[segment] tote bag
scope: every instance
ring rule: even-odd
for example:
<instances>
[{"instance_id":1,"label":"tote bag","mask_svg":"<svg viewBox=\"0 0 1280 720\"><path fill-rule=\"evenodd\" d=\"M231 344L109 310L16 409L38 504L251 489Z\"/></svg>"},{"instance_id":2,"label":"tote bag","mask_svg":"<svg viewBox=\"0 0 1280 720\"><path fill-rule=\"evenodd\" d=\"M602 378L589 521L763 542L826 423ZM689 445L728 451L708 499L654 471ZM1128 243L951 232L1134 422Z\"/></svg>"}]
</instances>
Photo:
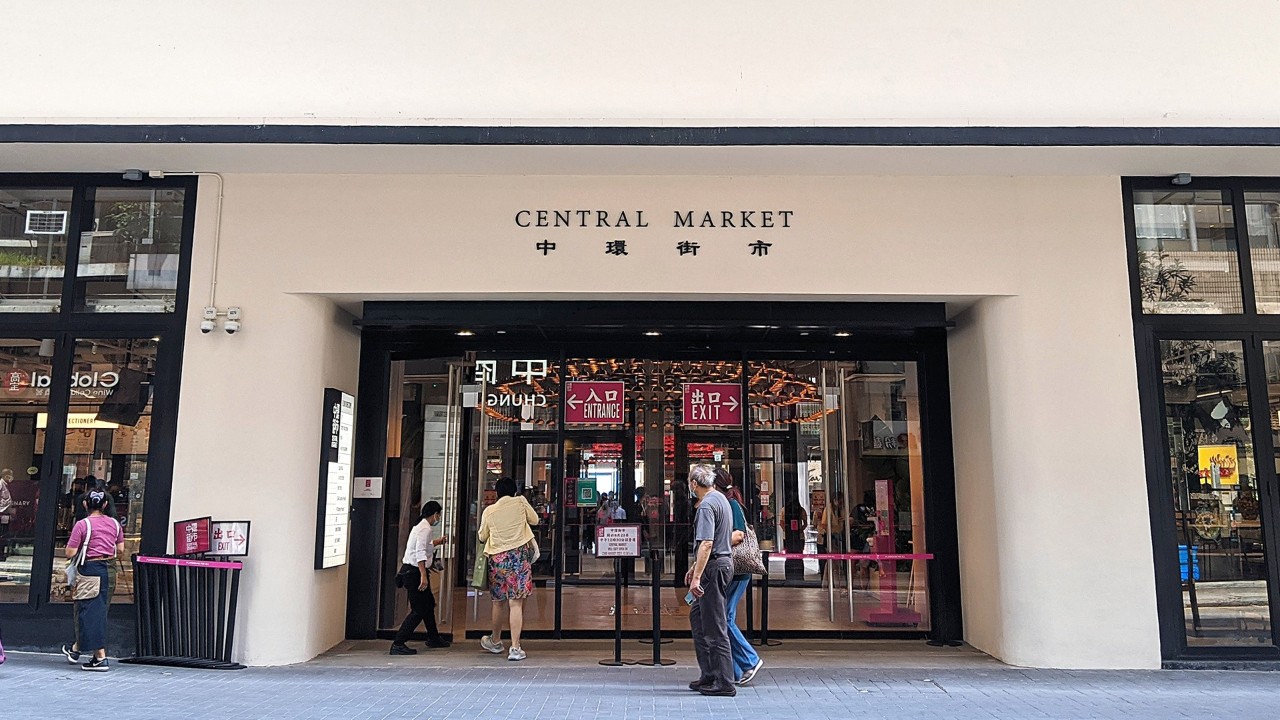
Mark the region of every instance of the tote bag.
<instances>
[{"instance_id":1,"label":"tote bag","mask_svg":"<svg viewBox=\"0 0 1280 720\"><path fill-rule=\"evenodd\" d=\"M471 586L476 589L480 590L484 590L488 589L488 576L489 556L485 553L487 543L479 542L471 579Z\"/></svg>"},{"instance_id":2,"label":"tote bag","mask_svg":"<svg viewBox=\"0 0 1280 720\"><path fill-rule=\"evenodd\" d=\"M767 575L767 570L763 564L757 538L752 528L748 526L745 532L742 542L735 546L731 547L731 557L735 575L750 574Z\"/></svg>"}]
</instances>

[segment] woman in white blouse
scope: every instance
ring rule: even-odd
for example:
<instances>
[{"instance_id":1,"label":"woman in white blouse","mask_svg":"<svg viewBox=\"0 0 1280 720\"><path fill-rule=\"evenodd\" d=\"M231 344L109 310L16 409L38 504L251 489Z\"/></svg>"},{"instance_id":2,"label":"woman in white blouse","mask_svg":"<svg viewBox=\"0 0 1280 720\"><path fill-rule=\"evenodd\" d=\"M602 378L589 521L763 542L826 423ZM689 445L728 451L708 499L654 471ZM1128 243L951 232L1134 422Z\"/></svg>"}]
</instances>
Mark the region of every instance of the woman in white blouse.
<instances>
[{"instance_id":1,"label":"woman in white blouse","mask_svg":"<svg viewBox=\"0 0 1280 720\"><path fill-rule=\"evenodd\" d=\"M430 584L430 572L434 559L434 548L444 542L444 537L434 537L434 527L439 522L442 508L439 502L429 501L421 509L419 523L411 530L407 543L402 566L397 576L397 581L405 590L409 599L410 610L403 621L390 649L390 655L415 655L418 651L407 646L406 642L421 622L426 625L427 636L426 647L431 648L449 647L450 643L441 636L436 625L435 613L436 603Z\"/></svg>"}]
</instances>

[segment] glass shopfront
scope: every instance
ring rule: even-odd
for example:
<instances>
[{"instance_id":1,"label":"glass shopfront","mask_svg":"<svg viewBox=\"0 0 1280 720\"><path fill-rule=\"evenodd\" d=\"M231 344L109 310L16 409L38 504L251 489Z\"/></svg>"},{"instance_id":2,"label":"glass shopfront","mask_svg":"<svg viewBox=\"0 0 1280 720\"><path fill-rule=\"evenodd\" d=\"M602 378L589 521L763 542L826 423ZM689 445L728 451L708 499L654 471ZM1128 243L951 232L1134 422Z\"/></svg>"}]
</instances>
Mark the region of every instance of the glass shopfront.
<instances>
[{"instance_id":1,"label":"glass shopfront","mask_svg":"<svg viewBox=\"0 0 1280 720\"><path fill-rule=\"evenodd\" d=\"M655 574L661 586L660 623L666 631L688 632L682 584L694 558L688 473L697 463L727 470L763 551L769 552L769 632L849 636L927 636L934 626L938 604L932 594L941 572L929 533L931 484L950 485L950 473L938 480L928 470L930 428L922 403L921 353L904 349L899 360L859 348L876 359L810 359L724 352L660 352L619 354L575 352L571 346L497 352L477 350L446 357L390 360L388 405L402 409L388 429L388 482L381 556L398 560L420 504L436 499L446 508L443 533L450 538L447 571L437 577L444 630L457 636L482 632L489 616L488 596L467 587L477 548L478 517L496 498L497 479L510 476L539 516L534 577L537 590L524 609L526 630L551 634L607 634L621 611L625 631L645 632L653 625L651 589ZM622 561L623 606L614 608L615 563L595 556L596 531L613 522L640 525L643 557ZM407 607L383 562L377 629L384 634L397 626ZM745 627L760 627L761 581L738 616ZM954 565L954 530L950 542L937 542ZM958 620L956 602L944 610Z\"/></svg>"},{"instance_id":2,"label":"glass shopfront","mask_svg":"<svg viewBox=\"0 0 1280 720\"><path fill-rule=\"evenodd\" d=\"M1280 180L1195 179L1190 186L1171 187L1167 178L1127 180L1135 333L1143 399L1153 537L1163 653L1166 661L1201 658L1279 659L1280 566L1275 552L1280 505L1275 458L1280 451L1280 323L1278 244Z\"/></svg>"},{"instance_id":3,"label":"glass shopfront","mask_svg":"<svg viewBox=\"0 0 1280 720\"><path fill-rule=\"evenodd\" d=\"M0 368L5 386L0 393L0 617L34 621L70 612L52 584L53 570L63 563L65 544L75 521L85 515L83 493L98 486L110 494L109 511L123 524L127 556L111 569L111 602L132 603L132 578L127 553L165 551L168 526L170 481L194 201L194 182L187 178L128 183L115 176L0 176L0 308L5 320L0 339ZM41 635L48 622L6 623L6 641L18 646L52 646L66 638ZM130 629L129 613L113 614L113 631Z\"/></svg>"}]
</instances>

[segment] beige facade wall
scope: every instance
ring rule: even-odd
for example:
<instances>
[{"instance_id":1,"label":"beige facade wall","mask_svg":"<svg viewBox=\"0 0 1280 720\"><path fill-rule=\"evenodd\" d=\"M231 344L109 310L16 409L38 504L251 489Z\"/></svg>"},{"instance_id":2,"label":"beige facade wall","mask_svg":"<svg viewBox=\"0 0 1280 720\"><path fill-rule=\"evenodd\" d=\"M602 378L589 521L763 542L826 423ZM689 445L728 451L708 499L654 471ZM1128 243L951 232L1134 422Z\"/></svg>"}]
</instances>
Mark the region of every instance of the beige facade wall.
<instances>
[{"instance_id":1,"label":"beige facade wall","mask_svg":"<svg viewBox=\"0 0 1280 720\"><path fill-rule=\"evenodd\" d=\"M1011 663L1071 667L1156 667L1159 650L1119 182L1115 177L483 177L284 175L227 175L216 303L245 309L241 333L200 335L193 315L208 301L215 182L202 180L174 483L174 516L234 515L253 520L253 552L245 576L239 656L253 665L295 662L321 652L344 636L345 570L313 571L321 390L328 384L354 393L359 340L342 309L367 299L538 298L946 300L958 315L951 347L962 572L968 641ZM523 209L621 211L644 210L648 228L521 228L515 220ZM674 213L688 211L790 210L787 228L673 228ZM675 244L685 239L702 245L697 257L678 257ZM625 238L629 256L606 256L605 241ZM768 257L752 257L748 244L760 239L773 243ZM540 239L556 242L556 251L544 257L534 247Z\"/></svg>"},{"instance_id":2,"label":"beige facade wall","mask_svg":"<svg viewBox=\"0 0 1280 720\"><path fill-rule=\"evenodd\" d=\"M967 641L1015 665L1096 668L1159 667L1159 647L1145 473L1143 465L1125 247L1118 223L1123 209L1117 183L1034 181L1022 185L1009 212L1035 249L1020 261L1021 288L1015 296L986 298L959 316L949 339L962 581Z\"/></svg>"},{"instance_id":3,"label":"beige facade wall","mask_svg":"<svg viewBox=\"0 0 1280 720\"><path fill-rule=\"evenodd\" d=\"M433 124L533 122L603 125L618 124L1271 125L1280 112L1280 94L1269 91L1280 56L1273 29L1280 24L1280 6L1270 0L1205 3L1186 0L1084 0L1051 3L1020 0L808 1L781 4L764 0L653 0L641 3L479 1L461 2L302 0L193 0L189 2L11 0L5 4L6 37L0 61L27 84L0 97L0 117L53 121L310 123Z\"/></svg>"}]
</instances>

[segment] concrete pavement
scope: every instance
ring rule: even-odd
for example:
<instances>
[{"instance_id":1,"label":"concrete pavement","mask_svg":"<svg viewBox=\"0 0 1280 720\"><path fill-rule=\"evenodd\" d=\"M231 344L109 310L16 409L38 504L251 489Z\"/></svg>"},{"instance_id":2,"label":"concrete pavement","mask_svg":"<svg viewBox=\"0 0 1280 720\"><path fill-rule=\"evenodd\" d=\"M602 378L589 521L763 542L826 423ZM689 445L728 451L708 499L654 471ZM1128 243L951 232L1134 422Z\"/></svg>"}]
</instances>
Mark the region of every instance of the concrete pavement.
<instances>
[{"instance_id":1,"label":"concrete pavement","mask_svg":"<svg viewBox=\"0 0 1280 720\"><path fill-rule=\"evenodd\" d=\"M85 716L105 712L116 718L407 718L475 718L660 720L665 718L824 719L1110 718L1128 720L1230 716L1232 720L1273 719L1280 704L1280 673L1230 671L1072 671L1014 669L967 648L931 649L919 643L841 643L789 642L764 654L767 665L753 684L733 698L703 698L684 687L696 675L687 641L664 646L664 653L678 660L677 666L606 668L595 664L612 650L610 642L526 642L530 658L521 664L483 653L474 640L445 651L424 651L411 659L385 656L385 643L346 643L314 661L292 666L216 672L118 664L106 675L84 672L53 655L15 653L0 670L3 716L7 720ZM650 648L628 640L624 657L640 657Z\"/></svg>"}]
</instances>

